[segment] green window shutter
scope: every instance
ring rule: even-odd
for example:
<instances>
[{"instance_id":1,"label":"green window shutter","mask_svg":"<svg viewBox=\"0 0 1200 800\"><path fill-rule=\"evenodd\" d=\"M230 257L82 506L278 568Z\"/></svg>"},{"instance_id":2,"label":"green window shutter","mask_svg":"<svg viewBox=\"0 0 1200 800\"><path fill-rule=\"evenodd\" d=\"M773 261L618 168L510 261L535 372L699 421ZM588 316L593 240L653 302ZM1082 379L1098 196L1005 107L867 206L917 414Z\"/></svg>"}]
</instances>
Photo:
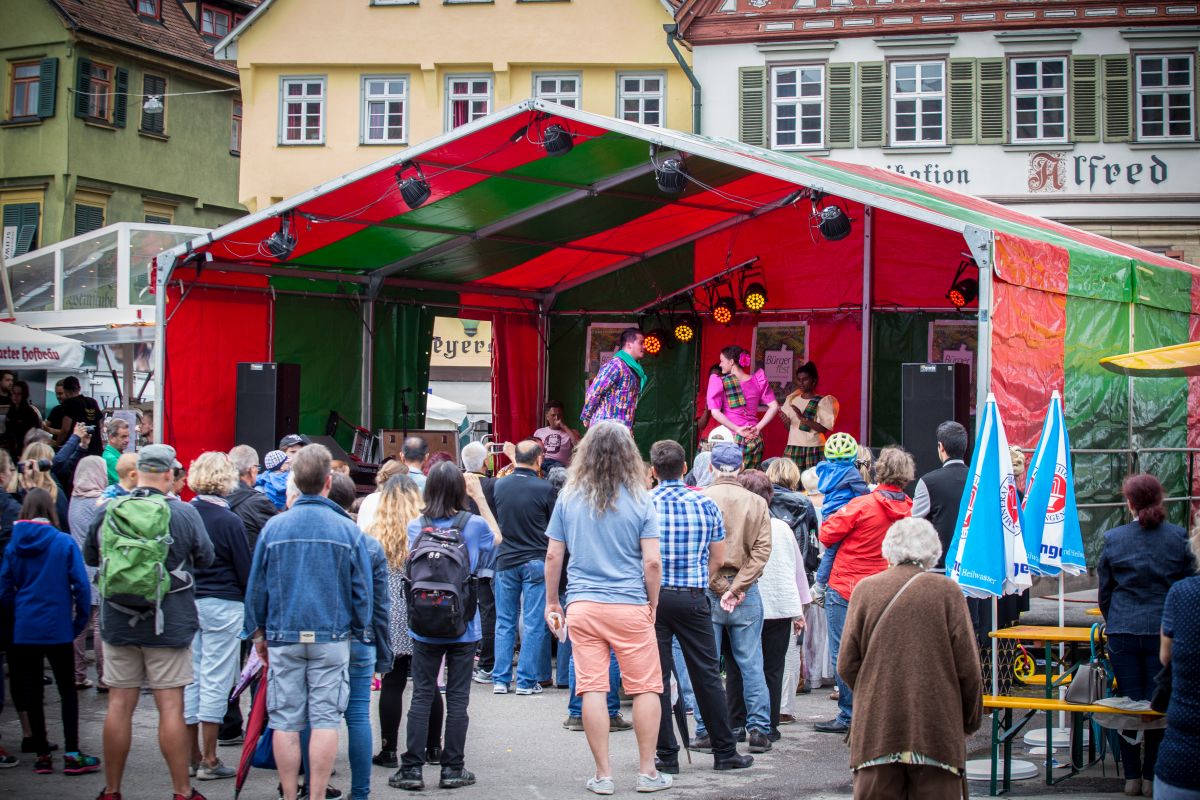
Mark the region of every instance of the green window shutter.
<instances>
[{"instance_id":1,"label":"green window shutter","mask_svg":"<svg viewBox=\"0 0 1200 800\"><path fill-rule=\"evenodd\" d=\"M3 208L3 229L16 228L13 251L4 255L9 258L14 258L25 254L34 249L39 218L39 207L36 203L10 204Z\"/></svg>"},{"instance_id":2,"label":"green window shutter","mask_svg":"<svg viewBox=\"0 0 1200 800\"><path fill-rule=\"evenodd\" d=\"M145 75L143 81L143 96L157 96L163 104L163 108L155 112L148 112L143 109L141 116L141 130L162 135L165 131L166 101L165 95L166 85L166 79L157 76Z\"/></svg>"},{"instance_id":3,"label":"green window shutter","mask_svg":"<svg viewBox=\"0 0 1200 800\"><path fill-rule=\"evenodd\" d=\"M1070 62L1070 139L1074 142L1096 142L1100 140L1099 119L1100 94L1099 89L1099 56L1072 56Z\"/></svg>"},{"instance_id":4,"label":"green window shutter","mask_svg":"<svg viewBox=\"0 0 1200 800\"><path fill-rule=\"evenodd\" d=\"M854 66L851 62L827 65L826 88L826 109L827 127L826 138L827 146L831 148L853 148L853 94Z\"/></svg>"},{"instance_id":5,"label":"green window shutter","mask_svg":"<svg viewBox=\"0 0 1200 800\"><path fill-rule=\"evenodd\" d=\"M39 82L39 93L37 114L41 118L48 118L53 116L55 112L57 85L58 59L54 57L42 58L40 63Z\"/></svg>"},{"instance_id":6,"label":"green window shutter","mask_svg":"<svg viewBox=\"0 0 1200 800\"><path fill-rule=\"evenodd\" d=\"M948 96L949 114L948 140L950 144L973 144L976 140L975 120L976 112L977 79L976 60L971 58L949 59L949 92Z\"/></svg>"},{"instance_id":7,"label":"green window shutter","mask_svg":"<svg viewBox=\"0 0 1200 800\"><path fill-rule=\"evenodd\" d=\"M129 84L129 71L118 67L115 71L113 112L113 124L117 127L126 127Z\"/></svg>"},{"instance_id":8,"label":"green window shutter","mask_svg":"<svg viewBox=\"0 0 1200 800\"><path fill-rule=\"evenodd\" d=\"M1104 55L1102 59L1102 71L1104 106L1104 141L1109 142L1121 142L1130 141L1133 137L1133 119L1131 95L1132 88L1131 73L1131 58L1125 55Z\"/></svg>"},{"instance_id":9,"label":"green window shutter","mask_svg":"<svg viewBox=\"0 0 1200 800\"><path fill-rule=\"evenodd\" d=\"M859 108L858 147L876 147L883 146L885 142L886 121L885 108L885 64L881 62L860 62L858 64Z\"/></svg>"},{"instance_id":10,"label":"green window shutter","mask_svg":"<svg viewBox=\"0 0 1200 800\"><path fill-rule=\"evenodd\" d=\"M78 236L101 228L104 224L104 209L100 207L76 203L75 208L75 224L74 235Z\"/></svg>"},{"instance_id":11,"label":"green window shutter","mask_svg":"<svg viewBox=\"0 0 1200 800\"><path fill-rule=\"evenodd\" d=\"M77 68L76 72L74 112L76 117L85 118L89 117L91 63L89 59L80 58L77 62Z\"/></svg>"},{"instance_id":12,"label":"green window shutter","mask_svg":"<svg viewBox=\"0 0 1200 800\"><path fill-rule=\"evenodd\" d=\"M986 58L977 60L978 86L978 144L1000 144L1005 143L1007 114L1006 93L1006 61L1002 58Z\"/></svg>"},{"instance_id":13,"label":"green window shutter","mask_svg":"<svg viewBox=\"0 0 1200 800\"><path fill-rule=\"evenodd\" d=\"M768 147L767 120L767 71L765 67L744 67L739 69L739 138L743 143L760 147Z\"/></svg>"}]
</instances>

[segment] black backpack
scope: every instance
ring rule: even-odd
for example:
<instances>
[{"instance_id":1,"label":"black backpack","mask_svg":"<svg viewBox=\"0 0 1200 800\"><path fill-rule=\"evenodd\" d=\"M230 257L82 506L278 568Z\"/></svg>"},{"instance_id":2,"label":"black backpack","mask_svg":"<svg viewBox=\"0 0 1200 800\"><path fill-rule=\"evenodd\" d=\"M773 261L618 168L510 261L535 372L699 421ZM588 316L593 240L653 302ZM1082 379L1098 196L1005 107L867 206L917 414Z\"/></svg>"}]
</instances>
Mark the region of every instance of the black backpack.
<instances>
[{"instance_id":1,"label":"black backpack","mask_svg":"<svg viewBox=\"0 0 1200 800\"><path fill-rule=\"evenodd\" d=\"M420 533L405 563L403 578L410 628L417 635L436 638L456 638L465 634L476 613L477 604L476 577L471 570L470 554L463 532L472 515L463 510L446 527L434 526L424 515L419 519Z\"/></svg>"}]
</instances>

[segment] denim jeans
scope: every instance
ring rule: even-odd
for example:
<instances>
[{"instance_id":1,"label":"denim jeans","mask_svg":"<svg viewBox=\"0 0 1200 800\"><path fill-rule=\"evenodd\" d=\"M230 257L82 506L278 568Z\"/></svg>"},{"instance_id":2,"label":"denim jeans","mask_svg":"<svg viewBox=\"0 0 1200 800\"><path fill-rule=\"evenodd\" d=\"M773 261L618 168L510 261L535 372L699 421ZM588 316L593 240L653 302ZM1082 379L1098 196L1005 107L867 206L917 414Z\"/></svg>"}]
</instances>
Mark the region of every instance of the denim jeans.
<instances>
[{"instance_id":1,"label":"denim jeans","mask_svg":"<svg viewBox=\"0 0 1200 800\"><path fill-rule=\"evenodd\" d=\"M619 695L620 679L620 672L615 653L610 652L609 679L609 691L607 695L607 708L610 717L616 717L620 712L620 699ZM575 691L575 685L576 681L573 656L569 661L568 673L569 697L568 712L569 716L578 717L582 716L582 699Z\"/></svg>"},{"instance_id":2,"label":"denim jeans","mask_svg":"<svg viewBox=\"0 0 1200 800\"><path fill-rule=\"evenodd\" d=\"M187 724L208 723L221 723L227 711L229 694L237 679L240 667L240 636L243 626L243 603L226 599L209 597L195 600L199 623L199 629L194 636L192 647L194 682L184 689L184 717Z\"/></svg>"},{"instance_id":3,"label":"denim jeans","mask_svg":"<svg viewBox=\"0 0 1200 800\"><path fill-rule=\"evenodd\" d=\"M827 617L830 655L834 665L836 685L839 695L837 721L849 725L852 715L852 692L837 673L836 668L842 635L848 611L848 601L831 587L826 592L825 608Z\"/></svg>"},{"instance_id":4,"label":"denim jeans","mask_svg":"<svg viewBox=\"0 0 1200 800\"><path fill-rule=\"evenodd\" d=\"M516 675L517 688L532 688L548 670L550 651L549 631L543 617L545 603L544 560L533 560L512 569L497 570L493 580L496 603L496 634L495 665L492 672L493 683L508 685L512 679L512 664L517 634L518 616L522 623L522 639Z\"/></svg>"},{"instance_id":5,"label":"denim jeans","mask_svg":"<svg viewBox=\"0 0 1200 800\"><path fill-rule=\"evenodd\" d=\"M1173 786L1163 781L1162 779L1155 777L1153 787L1153 796L1159 800L1200 800L1200 790L1190 789Z\"/></svg>"},{"instance_id":6,"label":"denim jeans","mask_svg":"<svg viewBox=\"0 0 1200 800\"><path fill-rule=\"evenodd\" d=\"M743 677L743 694L747 710L747 728L765 734L770 733L770 702L763 670L761 635L763 619L763 607L757 586L750 586L742 602L730 613L721 608L719 596L709 591L708 596L710 601L716 651L720 652L723 639L728 636L734 658L741 670Z\"/></svg>"},{"instance_id":7,"label":"denim jeans","mask_svg":"<svg viewBox=\"0 0 1200 800\"><path fill-rule=\"evenodd\" d=\"M376 652L375 647L352 640L349 670L349 699L344 713L348 735L348 750L351 773L351 800L366 800L370 792L373 740L370 716L371 690Z\"/></svg>"}]
</instances>

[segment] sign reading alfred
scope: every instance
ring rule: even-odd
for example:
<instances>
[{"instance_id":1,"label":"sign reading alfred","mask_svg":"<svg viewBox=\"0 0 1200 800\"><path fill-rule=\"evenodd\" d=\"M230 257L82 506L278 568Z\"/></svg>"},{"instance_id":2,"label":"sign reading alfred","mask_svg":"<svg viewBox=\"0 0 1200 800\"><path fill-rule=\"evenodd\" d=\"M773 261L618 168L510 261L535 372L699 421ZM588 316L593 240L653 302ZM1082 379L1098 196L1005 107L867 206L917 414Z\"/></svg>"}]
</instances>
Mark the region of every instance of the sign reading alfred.
<instances>
[{"instance_id":1,"label":"sign reading alfred","mask_svg":"<svg viewBox=\"0 0 1200 800\"><path fill-rule=\"evenodd\" d=\"M1098 186L1117 187L1135 187L1143 183L1156 186L1167 182L1169 175L1167 163L1157 155L1149 154L1145 159L1137 159L1133 152L1124 157L1096 154L1088 156L1072 154L1068 152L1034 152L1029 154L1027 187L1031 193L1060 192L1076 189L1095 190Z\"/></svg>"}]
</instances>

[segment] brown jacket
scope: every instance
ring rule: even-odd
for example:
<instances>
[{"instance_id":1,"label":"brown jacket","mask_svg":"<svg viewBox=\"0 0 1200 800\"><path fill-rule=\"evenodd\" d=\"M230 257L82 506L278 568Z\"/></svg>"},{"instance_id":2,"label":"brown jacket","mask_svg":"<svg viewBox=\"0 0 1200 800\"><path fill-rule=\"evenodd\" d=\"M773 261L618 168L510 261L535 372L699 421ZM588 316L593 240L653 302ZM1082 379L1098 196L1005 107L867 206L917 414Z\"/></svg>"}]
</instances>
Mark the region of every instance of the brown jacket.
<instances>
[{"instance_id":1,"label":"brown jacket","mask_svg":"<svg viewBox=\"0 0 1200 800\"><path fill-rule=\"evenodd\" d=\"M862 580L854 590L843 634L837 669L854 694L854 710L850 735L850 764L852 768L883 755L911 751L961 769L966 767L965 736L979 729L982 713L982 683L979 656L966 602L959 588L946 577L933 573L921 574L895 603L878 631L875 626L885 608L907 580L922 571L917 565L903 564Z\"/></svg>"},{"instance_id":2,"label":"brown jacket","mask_svg":"<svg viewBox=\"0 0 1200 800\"><path fill-rule=\"evenodd\" d=\"M743 593L757 582L770 556L772 543L770 519L767 503L759 496L742 487L735 476L718 474L714 481L703 493L716 502L722 513L725 526L725 559L710 580L709 588L719 596L728 590Z\"/></svg>"}]
</instances>

